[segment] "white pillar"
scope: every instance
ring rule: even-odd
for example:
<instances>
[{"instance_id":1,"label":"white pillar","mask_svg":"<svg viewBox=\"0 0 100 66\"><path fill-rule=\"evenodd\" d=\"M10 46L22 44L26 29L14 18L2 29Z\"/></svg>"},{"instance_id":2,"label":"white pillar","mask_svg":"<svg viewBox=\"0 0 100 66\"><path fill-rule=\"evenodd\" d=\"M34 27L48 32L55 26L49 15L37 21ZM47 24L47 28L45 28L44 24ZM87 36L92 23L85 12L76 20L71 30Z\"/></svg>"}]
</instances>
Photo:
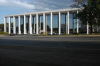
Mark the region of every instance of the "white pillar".
<instances>
[{"instance_id":1,"label":"white pillar","mask_svg":"<svg viewBox=\"0 0 100 66\"><path fill-rule=\"evenodd\" d=\"M59 11L59 36L61 33L61 13Z\"/></svg>"},{"instance_id":2,"label":"white pillar","mask_svg":"<svg viewBox=\"0 0 100 66\"><path fill-rule=\"evenodd\" d=\"M40 35L41 33L41 15L40 17Z\"/></svg>"},{"instance_id":3,"label":"white pillar","mask_svg":"<svg viewBox=\"0 0 100 66\"><path fill-rule=\"evenodd\" d=\"M28 33L30 33L30 17L28 17L28 29ZM27 28L25 29L27 30ZM27 32L27 31L26 31L26 32Z\"/></svg>"},{"instance_id":4,"label":"white pillar","mask_svg":"<svg viewBox=\"0 0 100 66\"><path fill-rule=\"evenodd\" d=\"M6 17L4 17L4 32L6 32Z\"/></svg>"},{"instance_id":5,"label":"white pillar","mask_svg":"<svg viewBox=\"0 0 100 66\"><path fill-rule=\"evenodd\" d=\"M16 34L16 19L14 15L13 18L13 33Z\"/></svg>"},{"instance_id":6,"label":"white pillar","mask_svg":"<svg viewBox=\"0 0 100 66\"><path fill-rule=\"evenodd\" d=\"M35 32L35 15L34 17L34 34Z\"/></svg>"},{"instance_id":7,"label":"white pillar","mask_svg":"<svg viewBox=\"0 0 100 66\"><path fill-rule=\"evenodd\" d=\"M68 35L69 33L69 11L67 12L68 14Z\"/></svg>"},{"instance_id":8,"label":"white pillar","mask_svg":"<svg viewBox=\"0 0 100 66\"><path fill-rule=\"evenodd\" d=\"M53 15L51 11L51 36L53 33Z\"/></svg>"},{"instance_id":9,"label":"white pillar","mask_svg":"<svg viewBox=\"0 0 100 66\"><path fill-rule=\"evenodd\" d=\"M45 33L45 13L43 13L43 30Z\"/></svg>"},{"instance_id":10,"label":"white pillar","mask_svg":"<svg viewBox=\"0 0 100 66\"><path fill-rule=\"evenodd\" d=\"M30 14L30 34L32 34L32 14Z\"/></svg>"},{"instance_id":11,"label":"white pillar","mask_svg":"<svg viewBox=\"0 0 100 66\"><path fill-rule=\"evenodd\" d=\"M24 34L26 34L26 15L24 15Z\"/></svg>"},{"instance_id":12,"label":"white pillar","mask_svg":"<svg viewBox=\"0 0 100 66\"><path fill-rule=\"evenodd\" d=\"M21 18L22 17L18 16L18 21L19 19L18 24L19 25L18 30L19 34L21 34Z\"/></svg>"},{"instance_id":13,"label":"white pillar","mask_svg":"<svg viewBox=\"0 0 100 66\"><path fill-rule=\"evenodd\" d=\"M46 27L46 33L47 31L47 15L46 18L46 25L45 23Z\"/></svg>"},{"instance_id":14,"label":"white pillar","mask_svg":"<svg viewBox=\"0 0 100 66\"><path fill-rule=\"evenodd\" d=\"M68 15L66 13L66 34L68 34L68 22L67 24L68 21L67 20L68 16L67 18Z\"/></svg>"},{"instance_id":15,"label":"white pillar","mask_svg":"<svg viewBox=\"0 0 100 66\"><path fill-rule=\"evenodd\" d=\"M36 34L38 34L38 14L36 14Z\"/></svg>"},{"instance_id":16,"label":"white pillar","mask_svg":"<svg viewBox=\"0 0 100 66\"><path fill-rule=\"evenodd\" d=\"M9 16L9 34L11 34L11 18Z\"/></svg>"},{"instance_id":17,"label":"white pillar","mask_svg":"<svg viewBox=\"0 0 100 66\"><path fill-rule=\"evenodd\" d=\"M74 25L74 13L73 16L73 32L75 32Z\"/></svg>"},{"instance_id":18,"label":"white pillar","mask_svg":"<svg viewBox=\"0 0 100 66\"><path fill-rule=\"evenodd\" d=\"M89 34L89 24L87 20L87 34Z\"/></svg>"},{"instance_id":19,"label":"white pillar","mask_svg":"<svg viewBox=\"0 0 100 66\"><path fill-rule=\"evenodd\" d=\"M79 20L77 16L77 33L79 33ZM79 13L77 10L77 15Z\"/></svg>"}]
</instances>

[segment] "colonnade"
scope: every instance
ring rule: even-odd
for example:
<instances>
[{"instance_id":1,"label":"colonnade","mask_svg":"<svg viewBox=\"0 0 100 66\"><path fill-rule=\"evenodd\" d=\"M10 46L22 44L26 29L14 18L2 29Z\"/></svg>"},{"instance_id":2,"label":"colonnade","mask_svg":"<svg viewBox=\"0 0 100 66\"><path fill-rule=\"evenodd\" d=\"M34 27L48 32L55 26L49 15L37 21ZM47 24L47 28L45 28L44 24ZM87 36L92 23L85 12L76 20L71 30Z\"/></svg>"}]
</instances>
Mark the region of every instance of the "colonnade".
<instances>
[{"instance_id":1,"label":"colonnade","mask_svg":"<svg viewBox=\"0 0 100 66\"><path fill-rule=\"evenodd\" d=\"M26 16L29 16L29 33L32 34L34 33L39 34L39 29L41 30L41 23L40 24L40 28L39 28L39 24L38 23L42 21L40 20L42 19L38 16L43 15L43 32L46 32L46 28L47 30L46 25L46 14L48 13L34 13L36 14L32 13L28 13L30 14L16 15L10 16L5 16L4 19L4 32L6 32L6 18L8 17L9 19L9 35L11 32L11 17L13 17L13 33L16 34L16 17L18 17L18 34L21 34L21 17L24 16L24 34L28 34L26 32ZM67 16L66 19L67 19L65 25L66 23L66 34L70 34L69 23L70 22L69 17L70 11L66 11ZM58 21L59 19L58 26L59 24L58 31L60 36L61 34L61 11L55 13L58 13L59 18ZM51 15L51 24L50 22L51 26L51 30L50 31L52 36L53 32L53 13L55 12L51 12L47 14ZM33 18L34 22L33 25L34 23L34 30L32 27L32 16L36 16L36 33L35 30L35 17ZM79 33L79 20L77 16L77 33ZM89 34L89 25L87 21L87 34ZM79 13L78 9L76 13L78 14ZM73 24L74 24L74 23L73 22ZM68 26L67 27L67 25L68 25ZM73 28L74 28L74 27L73 26ZM73 31L74 31L74 30L73 29Z\"/></svg>"}]
</instances>

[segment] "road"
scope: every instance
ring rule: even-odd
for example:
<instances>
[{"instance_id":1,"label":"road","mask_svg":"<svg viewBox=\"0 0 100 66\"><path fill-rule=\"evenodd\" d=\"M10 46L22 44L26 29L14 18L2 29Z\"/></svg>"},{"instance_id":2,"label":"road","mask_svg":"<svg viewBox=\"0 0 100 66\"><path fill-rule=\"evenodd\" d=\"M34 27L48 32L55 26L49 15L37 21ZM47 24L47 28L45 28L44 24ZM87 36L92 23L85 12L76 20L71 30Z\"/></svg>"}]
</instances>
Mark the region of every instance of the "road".
<instances>
[{"instance_id":1,"label":"road","mask_svg":"<svg viewBox=\"0 0 100 66\"><path fill-rule=\"evenodd\" d=\"M11 66L42 66L99 66L100 64L100 37L98 36L90 36L92 37L86 36L88 37L80 36L69 36L65 37L59 36L41 36L25 35L19 35L15 36L0 36L0 66L10 65Z\"/></svg>"},{"instance_id":2,"label":"road","mask_svg":"<svg viewBox=\"0 0 100 66\"><path fill-rule=\"evenodd\" d=\"M71 36L67 37L61 37L57 36L53 37L55 36L49 37L51 36L48 37L44 36L46 37L39 36L35 36L27 35L23 36L25 35L19 36L20 35L13 37L7 36L9 37L0 37L0 45L6 45L21 46L25 46L36 47L40 47L55 48L60 48L75 49L100 49L100 37L81 37L73 36L69 37Z\"/></svg>"}]
</instances>

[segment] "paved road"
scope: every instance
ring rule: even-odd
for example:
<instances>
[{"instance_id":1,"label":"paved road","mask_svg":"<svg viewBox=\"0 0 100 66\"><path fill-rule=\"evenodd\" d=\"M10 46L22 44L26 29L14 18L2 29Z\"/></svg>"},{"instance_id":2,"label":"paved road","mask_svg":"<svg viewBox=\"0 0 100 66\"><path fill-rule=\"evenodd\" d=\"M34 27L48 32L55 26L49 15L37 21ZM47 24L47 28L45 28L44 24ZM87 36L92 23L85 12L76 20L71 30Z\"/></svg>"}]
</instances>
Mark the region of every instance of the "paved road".
<instances>
[{"instance_id":1,"label":"paved road","mask_svg":"<svg viewBox=\"0 0 100 66\"><path fill-rule=\"evenodd\" d=\"M13 37L8 36L4 36L0 37L0 66L99 66L100 64L100 37L75 37L77 36L73 37L57 37L57 36L55 37L51 36L53 37L48 37L36 36L26 35L18 36L20 35Z\"/></svg>"},{"instance_id":2,"label":"paved road","mask_svg":"<svg viewBox=\"0 0 100 66\"><path fill-rule=\"evenodd\" d=\"M55 37L51 36L53 37L48 37L36 36L26 35L22 35L20 36L18 35L14 37L9 37L11 36L7 37L0 37L0 45L6 45L21 46L25 46L36 47L40 47L55 48L60 48L75 49L100 49L100 37L56 37L58 36Z\"/></svg>"}]
</instances>

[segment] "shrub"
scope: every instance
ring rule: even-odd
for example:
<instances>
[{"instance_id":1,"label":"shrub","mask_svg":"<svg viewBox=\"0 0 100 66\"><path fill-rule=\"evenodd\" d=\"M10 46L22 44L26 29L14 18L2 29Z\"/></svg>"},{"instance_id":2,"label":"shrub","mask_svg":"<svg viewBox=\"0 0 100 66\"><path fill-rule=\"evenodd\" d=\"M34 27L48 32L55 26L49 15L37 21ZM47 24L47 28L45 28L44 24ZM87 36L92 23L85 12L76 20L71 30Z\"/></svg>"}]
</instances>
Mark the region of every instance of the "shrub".
<instances>
[{"instance_id":1,"label":"shrub","mask_svg":"<svg viewBox=\"0 0 100 66\"><path fill-rule=\"evenodd\" d=\"M73 35L79 35L79 33L75 32L73 33L71 34Z\"/></svg>"},{"instance_id":2,"label":"shrub","mask_svg":"<svg viewBox=\"0 0 100 66\"><path fill-rule=\"evenodd\" d=\"M43 32L44 35L48 35L48 32Z\"/></svg>"},{"instance_id":3,"label":"shrub","mask_svg":"<svg viewBox=\"0 0 100 66\"><path fill-rule=\"evenodd\" d=\"M66 34L64 31L63 35L67 35L69 34Z\"/></svg>"},{"instance_id":4,"label":"shrub","mask_svg":"<svg viewBox=\"0 0 100 66\"><path fill-rule=\"evenodd\" d=\"M100 35L100 33L97 33L97 35Z\"/></svg>"},{"instance_id":5,"label":"shrub","mask_svg":"<svg viewBox=\"0 0 100 66\"><path fill-rule=\"evenodd\" d=\"M10 34L8 32L0 31L0 34Z\"/></svg>"}]
</instances>

